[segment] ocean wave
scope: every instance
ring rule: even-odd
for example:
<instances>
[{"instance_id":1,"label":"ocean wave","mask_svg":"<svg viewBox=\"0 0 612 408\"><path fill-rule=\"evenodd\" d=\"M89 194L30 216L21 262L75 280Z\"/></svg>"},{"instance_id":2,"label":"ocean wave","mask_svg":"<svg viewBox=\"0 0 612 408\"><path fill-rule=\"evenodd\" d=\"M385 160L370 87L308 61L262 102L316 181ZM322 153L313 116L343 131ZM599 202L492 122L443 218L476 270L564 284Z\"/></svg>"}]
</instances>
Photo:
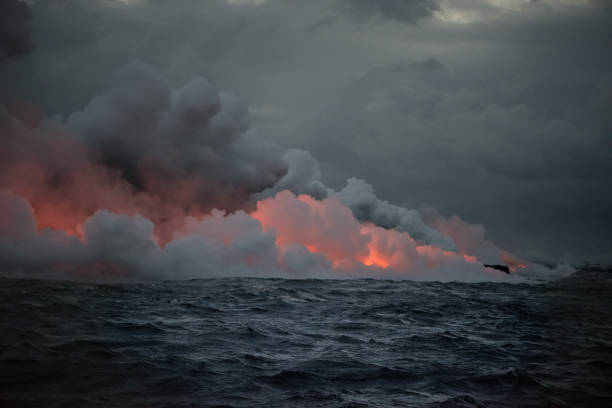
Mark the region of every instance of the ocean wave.
<instances>
[{"instance_id":1,"label":"ocean wave","mask_svg":"<svg viewBox=\"0 0 612 408\"><path fill-rule=\"evenodd\" d=\"M171 406L282 407L412 407L607 406L612 404L609 377L612 362L611 277L590 277L576 286L577 277L539 285L481 284L361 280L343 281L318 280L238 279L199 280L145 284L99 285L48 281L0 279L0 392L0 405L12 407L80 406L164 407Z\"/></svg>"}]
</instances>

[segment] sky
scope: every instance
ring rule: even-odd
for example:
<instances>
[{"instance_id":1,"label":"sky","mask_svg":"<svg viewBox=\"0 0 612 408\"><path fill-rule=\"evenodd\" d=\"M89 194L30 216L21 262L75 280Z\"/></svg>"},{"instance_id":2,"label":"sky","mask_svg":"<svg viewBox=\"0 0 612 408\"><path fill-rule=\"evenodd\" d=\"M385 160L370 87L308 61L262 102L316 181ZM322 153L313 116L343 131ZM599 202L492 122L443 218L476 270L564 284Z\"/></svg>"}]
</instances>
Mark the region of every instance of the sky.
<instances>
[{"instance_id":1,"label":"sky","mask_svg":"<svg viewBox=\"0 0 612 408\"><path fill-rule=\"evenodd\" d=\"M224 173L219 185L238 184L249 191L280 190L274 183L286 169L273 150L300 149L309 152L318 163L316 182L305 187L313 197L326 186L350 196L346 179L356 178L368 182L380 199L397 206L418 209L423 220L431 226L441 216L457 216L466 223L482 225L488 239L523 258L543 261L612 262L612 114L612 2L601 0L32 0L0 0L0 77L0 105L24 123L37 123L41 117L54 118L87 135L88 143L136 186L144 180L131 178L133 151L149 143L147 134L132 138L132 145L120 144L95 130L106 127L108 98L120 91L125 77L145 85L133 91L153 103L168 104L167 89L187 89L187 83L205 93L210 82L225 92L218 97L228 109L227 118L218 120L218 135L232 134L237 127L259 136L222 155L223 164L198 170ZM165 166L161 181L199 166L187 160L191 144L179 150L183 162ZM178 133L182 128L169 122L153 132L162 135L168 126ZM214 206L222 202L231 210L228 195L220 195ZM114 134L127 135L125 128L109 128ZM219 188L202 189L208 196ZM244 151L257 152L245 159Z\"/></svg>"}]
</instances>

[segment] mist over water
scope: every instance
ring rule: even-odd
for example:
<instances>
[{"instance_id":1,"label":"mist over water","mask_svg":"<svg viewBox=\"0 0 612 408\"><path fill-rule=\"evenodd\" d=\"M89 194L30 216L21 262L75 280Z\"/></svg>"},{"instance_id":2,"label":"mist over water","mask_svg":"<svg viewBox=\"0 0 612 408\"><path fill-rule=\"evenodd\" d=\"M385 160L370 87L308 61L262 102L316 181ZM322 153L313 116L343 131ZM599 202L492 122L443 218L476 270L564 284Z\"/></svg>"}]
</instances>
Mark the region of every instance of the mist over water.
<instances>
[{"instance_id":1,"label":"mist over water","mask_svg":"<svg viewBox=\"0 0 612 408\"><path fill-rule=\"evenodd\" d=\"M562 280L535 285L498 283L452 283L368 280L294 280L233 278L134 284L105 285L0 278L0 405L10 407L202 407L392 407L476 407L539 406L572 407L611 406L612 394L609 387L612 370L612 275L580 272Z\"/></svg>"}]
</instances>

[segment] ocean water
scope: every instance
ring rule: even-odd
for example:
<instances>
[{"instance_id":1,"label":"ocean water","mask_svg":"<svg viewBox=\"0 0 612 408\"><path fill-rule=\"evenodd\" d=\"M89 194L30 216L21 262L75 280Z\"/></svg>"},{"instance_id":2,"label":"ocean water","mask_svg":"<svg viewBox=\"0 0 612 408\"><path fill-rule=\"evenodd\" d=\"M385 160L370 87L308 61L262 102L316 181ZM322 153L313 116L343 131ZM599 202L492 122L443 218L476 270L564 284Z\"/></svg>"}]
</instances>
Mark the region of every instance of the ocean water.
<instances>
[{"instance_id":1,"label":"ocean water","mask_svg":"<svg viewBox=\"0 0 612 408\"><path fill-rule=\"evenodd\" d=\"M122 285L99 285L51 281L0 279L0 407L518 407L612 407L612 273L577 273L569 278L544 284L456 283L422 283L406 281L339 280L221 279Z\"/></svg>"}]
</instances>

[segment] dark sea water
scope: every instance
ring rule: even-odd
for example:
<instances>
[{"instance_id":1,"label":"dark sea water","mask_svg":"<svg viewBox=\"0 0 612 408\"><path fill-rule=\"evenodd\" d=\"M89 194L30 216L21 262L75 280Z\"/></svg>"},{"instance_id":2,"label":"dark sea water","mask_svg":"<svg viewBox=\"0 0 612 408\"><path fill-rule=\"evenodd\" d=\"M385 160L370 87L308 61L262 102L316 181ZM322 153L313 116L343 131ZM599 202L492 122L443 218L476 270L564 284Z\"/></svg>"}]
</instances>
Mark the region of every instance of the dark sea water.
<instances>
[{"instance_id":1,"label":"dark sea water","mask_svg":"<svg viewBox=\"0 0 612 408\"><path fill-rule=\"evenodd\" d=\"M406 407L612 407L612 273L580 273L560 281L538 285L486 283L427 283L366 280L304 280L226 279L122 285L99 285L46 281L0 279L0 407Z\"/></svg>"}]
</instances>

